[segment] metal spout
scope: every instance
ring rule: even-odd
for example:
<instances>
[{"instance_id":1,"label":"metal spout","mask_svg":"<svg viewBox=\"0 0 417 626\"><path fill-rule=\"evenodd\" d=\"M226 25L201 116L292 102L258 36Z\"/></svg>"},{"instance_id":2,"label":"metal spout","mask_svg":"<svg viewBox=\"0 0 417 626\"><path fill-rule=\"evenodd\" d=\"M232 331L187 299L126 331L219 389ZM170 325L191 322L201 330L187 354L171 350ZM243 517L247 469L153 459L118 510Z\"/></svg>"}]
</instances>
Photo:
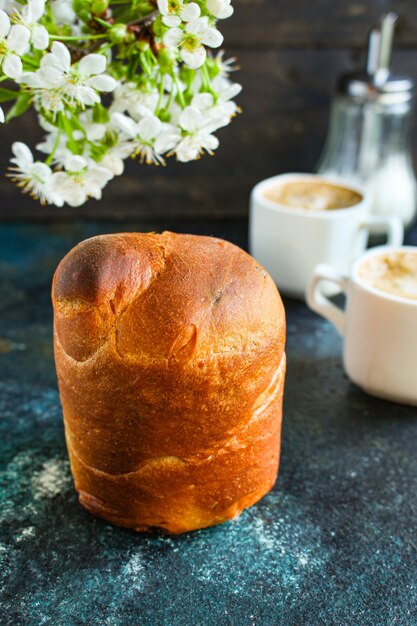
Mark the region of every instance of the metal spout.
<instances>
[{"instance_id":1,"label":"metal spout","mask_svg":"<svg viewBox=\"0 0 417 626\"><path fill-rule=\"evenodd\" d=\"M379 24L372 29L369 38L367 65L367 72L373 79L374 84L381 87L389 78L395 25L398 18L394 12L390 12L382 16Z\"/></svg>"}]
</instances>

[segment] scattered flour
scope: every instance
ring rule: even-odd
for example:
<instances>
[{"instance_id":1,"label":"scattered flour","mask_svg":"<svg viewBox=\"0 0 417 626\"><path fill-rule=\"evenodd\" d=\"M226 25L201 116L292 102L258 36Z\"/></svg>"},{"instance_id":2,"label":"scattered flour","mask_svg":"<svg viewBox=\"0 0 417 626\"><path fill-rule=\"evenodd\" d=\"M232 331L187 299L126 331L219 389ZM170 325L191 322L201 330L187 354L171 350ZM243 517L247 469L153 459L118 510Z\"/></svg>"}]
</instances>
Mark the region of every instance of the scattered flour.
<instances>
[{"instance_id":1,"label":"scattered flour","mask_svg":"<svg viewBox=\"0 0 417 626\"><path fill-rule=\"evenodd\" d=\"M267 497L270 504L269 508L255 507L243 513L242 516L223 529L219 527L217 531L221 536L222 550L218 551L211 545L207 534L199 536L199 548L200 563L194 570L193 574L198 581L204 584L224 584L229 592L241 597L249 595L253 592L246 582L252 577L256 578L262 574L269 582L271 588L287 593L288 589L298 592L305 577L323 571L329 557L321 542L321 530L308 519L298 498L273 491ZM207 553L206 563L201 566L201 558ZM234 576L230 576L230 570L234 570Z\"/></svg>"},{"instance_id":2,"label":"scattered flour","mask_svg":"<svg viewBox=\"0 0 417 626\"><path fill-rule=\"evenodd\" d=\"M22 529L22 530L19 535L16 536L16 542L20 543L22 541L35 535L35 526L29 526L29 527Z\"/></svg>"},{"instance_id":3,"label":"scattered flour","mask_svg":"<svg viewBox=\"0 0 417 626\"><path fill-rule=\"evenodd\" d=\"M122 566L121 574L132 590L141 591L143 590L146 582L145 569L142 557L139 553L135 553L130 556L128 561Z\"/></svg>"},{"instance_id":4,"label":"scattered flour","mask_svg":"<svg viewBox=\"0 0 417 626\"><path fill-rule=\"evenodd\" d=\"M31 466L33 462L33 458L31 454L26 451L17 454L0 473L0 482L6 486L0 494L1 505L0 508L0 522L10 522L29 517L35 514L35 508L26 496L30 489L30 481L28 477L31 475Z\"/></svg>"},{"instance_id":5,"label":"scattered flour","mask_svg":"<svg viewBox=\"0 0 417 626\"><path fill-rule=\"evenodd\" d=\"M7 553L7 546L1 543L0 544L0 565L3 565L3 563L6 557Z\"/></svg>"},{"instance_id":6,"label":"scattered flour","mask_svg":"<svg viewBox=\"0 0 417 626\"><path fill-rule=\"evenodd\" d=\"M35 501L36 500L48 498L52 498L67 489L71 481L67 462L59 458L54 458L45 462L42 469L34 474L32 481L32 487Z\"/></svg>"}]
</instances>

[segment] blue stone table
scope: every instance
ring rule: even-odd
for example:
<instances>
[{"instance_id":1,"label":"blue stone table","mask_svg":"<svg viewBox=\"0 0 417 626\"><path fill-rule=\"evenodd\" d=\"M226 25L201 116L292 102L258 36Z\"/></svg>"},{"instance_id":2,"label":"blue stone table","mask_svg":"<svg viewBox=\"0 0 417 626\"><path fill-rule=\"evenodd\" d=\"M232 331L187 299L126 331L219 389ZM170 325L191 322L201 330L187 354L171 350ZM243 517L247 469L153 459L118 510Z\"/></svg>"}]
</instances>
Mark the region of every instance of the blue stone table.
<instances>
[{"instance_id":1,"label":"blue stone table","mask_svg":"<svg viewBox=\"0 0 417 626\"><path fill-rule=\"evenodd\" d=\"M276 486L268 496L233 522L183 536L141 535L112 526L87 514L79 505L72 484L64 441L62 417L53 364L50 293L51 276L60 258L79 240L100 232L170 229L221 236L245 246L246 223L228 222L105 224L0 225L0 468L1 472L0 619L1 626L322 626L413 626L417 624L417 468L417 410L371 398L349 383L341 367L341 342L333 328L296 301L286 301L288 328L288 371L285 394L281 468ZM417 244L417 232L408 239Z\"/></svg>"}]
</instances>

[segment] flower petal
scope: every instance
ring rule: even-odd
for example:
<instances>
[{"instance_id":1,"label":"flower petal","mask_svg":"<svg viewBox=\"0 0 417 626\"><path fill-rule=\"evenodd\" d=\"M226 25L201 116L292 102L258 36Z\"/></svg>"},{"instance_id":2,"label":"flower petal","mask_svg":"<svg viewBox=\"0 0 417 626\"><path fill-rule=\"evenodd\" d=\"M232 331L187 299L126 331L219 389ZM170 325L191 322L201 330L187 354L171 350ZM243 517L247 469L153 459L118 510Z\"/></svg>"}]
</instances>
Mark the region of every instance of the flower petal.
<instances>
[{"instance_id":1,"label":"flower petal","mask_svg":"<svg viewBox=\"0 0 417 626\"><path fill-rule=\"evenodd\" d=\"M55 192L60 192L65 203L72 207L76 207L80 206L84 204L88 198L87 192L84 187L68 184L68 177L64 178L65 174L63 173L62 177L55 179L53 188ZM62 173L58 172L52 176L56 176Z\"/></svg>"},{"instance_id":2,"label":"flower petal","mask_svg":"<svg viewBox=\"0 0 417 626\"><path fill-rule=\"evenodd\" d=\"M68 49L62 42L54 41L51 48L52 54L55 58L55 65L56 65L66 71L70 70L71 64L71 58L70 53Z\"/></svg>"},{"instance_id":3,"label":"flower petal","mask_svg":"<svg viewBox=\"0 0 417 626\"><path fill-rule=\"evenodd\" d=\"M181 23L181 19L179 16L173 15L165 15L167 16L163 16L162 21L166 26L171 27L178 27Z\"/></svg>"},{"instance_id":4,"label":"flower petal","mask_svg":"<svg viewBox=\"0 0 417 626\"><path fill-rule=\"evenodd\" d=\"M106 68L106 59L104 55L98 54L89 54L81 59L78 65L79 71L84 77L100 74L104 72Z\"/></svg>"},{"instance_id":5,"label":"flower petal","mask_svg":"<svg viewBox=\"0 0 417 626\"><path fill-rule=\"evenodd\" d=\"M66 171L71 172L79 172L83 170L87 167L88 163L84 157L77 155L72 155L66 159L65 163L65 167Z\"/></svg>"},{"instance_id":6,"label":"flower petal","mask_svg":"<svg viewBox=\"0 0 417 626\"><path fill-rule=\"evenodd\" d=\"M45 0L29 0L28 5L29 13L31 18L30 21L35 24L41 18L44 13L45 9Z\"/></svg>"},{"instance_id":7,"label":"flower petal","mask_svg":"<svg viewBox=\"0 0 417 626\"><path fill-rule=\"evenodd\" d=\"M198 130L202 125L204 121L203 115L200 110L192 106L187 106L183 111L180 116L179 121L180 126L187 132L192 133Z\"/></svg>"},{"instance_id":8,"label":"flower petal","mask_svg":"<svg viewBox=\"0 0 417 626\"><path fill-rule=\"evenodd\" d=\"M89 186L92 185L100 189L106 185L108 181L112 179L114 175L110 170L99 165L95 161L91 161L88 167L87 175L86 180Z\"/></svg>"},{"instance_id":9,"label":"flower petal","mask_svg":"<svg viewBox=\"0 0 417 626\"><path fill-rule=\"evenodd\" d=\"M226 102L232 99L238 95L242 90L242 86L238 83L231 83L230 85L223 90L220 94L221 100L225 102Z\"/></svg>"},{"instance_id":10,"label":"flower petal","mask_svg":"<svg viewBox=\"0 0 417 626\"><path fill-rule=\"evenodd\" d=\"M122 174L124 170L124 164L122 158L115 154L108 153L100 160L100 165L106 169L108 169L113 175L118 176Z\"/></svg>"},{"instance_id":11,"label":"flower petal","mask_svg":"<svg viewBox=\"0 0 417 626\"><path fill-rule=\"evenodd\" d=\"M209 47L216 48L222 45L224 39L222 34L217 29L208 27L202 35L202 42Z\"/></svg>"},{"instance_id":12,"label":"flower petal","mask_svg":"<svg viewBox=\"0 0 417 626\"><path fill-rule=\"evenodd\" d=\"M113 78L107 75L99 75L91 78L86 81L86 84L90 86L99 91L110 92L114 90L118 85L117 81Z\"/></svg>"},{"instance_id":13,"label":"flower petal","mask_svg":"<svg viewBox=\"0 0 417 626\"><path fill-rule=\"evenodd\" d=\"M120 113L114 112L111 117L111 120L115 127L117 128L126 135L131 138L137 137L138 131L138 127L136 123L130 118Z\"/></svg>"},{"instance_id":14,"label":"flower petal","mask_svg":"<svg viewBox=\"0 0 417 626\"><path fill-rule=\"evenodd\" d=\"M27 145L21 142L14 142L12 145L12 151L16 158L10 160L17 165L20 169L24 170L30 167L34 162L32 154L30 150Z\"/></svg>"},{"instance_id":15,"label":"flower petal","mask_svg":"<svg viewBox=\"0 0 417 626\"><path fill-rule=\"evenodd\" d=\"M226 7L221 16L220 19L226 19L232 16L234 12L234 8L230 5L227 7Z\"/></svg>"},{"instance_id":16,"label":"flower petal","mask_svg":"<svg viewBox=\"0 0 417 626\"><path fill-rule=\"evenodd\" d=\"M225 19L229 17L233 14L234 10L231 5L230 0L207 0L207 8L213 16L219 19Z\"/></svg>"},{"instance_id":17,"label":"flower petal","mask_svg":"<svg viewBox=\"0 0 417 626\"><path fill-rule=\"evenodd\" d=\"M201 110L205 110L213 106L214 102L213 94L204 92L203 93L199 93L193 96L191 105Z\"/></svg>"},{"instance_id":18,"label":"flower petal","mask_svg":"<svg viewBox=\"0 0 417 626\"><path fill-rule=\"evenodd\" d=\"M66 23L71 24L76 20L76 15L72 7L72 2L68 0L53 0L50 4L55 20L59 23L64 24Z\"/></svg>"},{"instance_id":19,"label":"flower petal","mask_svg":"<svg viewBox=\"0 0 417 626\"><path fill-rule=\"evenodd\" d=\"M167 15L168 13L168 0L157 0L157 5L159 12L163 15Z\"/></svg>"},{"instance_id":20,"label":"flower petal","mask_svg":"<svg viewBox=\"0 0 417 626\"><path fill-rule=\"evenodd\" d=\"M7 38L7 46L9 50L11 50L19 55L23 55L26 51L28 47L31 35L29 29L24 26L18 24L12 26L10 30L9 34Z\"/></svg>"},{"instance_id":21,"label":"flower petal","mask_svg":"<svg viewBox=\"0 0 417 626\"><path fill-rule=\"evenodd\" d=\"M182 19L187 22L197 19L200 15L201 11L199 5L194 2L192 2L187 5L184 8L181 15Z\"/></svg>"},{"instance_id":22,"label":"flower petal","mask_svg":"<svg viewBox=\"0 0 417 626\"><path fill-rule=\"evenodd\" d=\"M34 48L40 50L44 50L48 47L49 43L49 34L47 30L44 26L38 24L34 24L32 32L32 41Z\"/></svg>"},{"instance_id":23,"label":"flower petal","mask_svg":"<svg viewBox=\"0 0 417 626\"><path fill-rule=\"evenodd\" d=\"M147 116L140 121L138 125L138 133L142 140L149 142L155 139L160 132L162 128L162 124L160 120L155 116Z\"/></svg>"},{"instance_id":24,"label":"flower petal","mask_svg":"<svg viewBox=\"0 0 417 626\"><path fill-rule=\"evenodd\" d=\"M200 152L200 148L189 136L180 142L177 147L175 151L178 161L183 162L188 162L197 159Z\"/></svg>"},{"instance_id":25,"label":"flower petal","mask_svg":"<svg viewBox=\"0 0 417 626\"><path fill-rule=\"evenodd\" d=\"M203 134L200 138L201 146L210 153L212 151L218 148L219 144L219 140L214 135L208 134Z\"/></svg>"},{"instance_id":26,"label":"flower petal","mask_svg":"<svg viewBox=\"0 0 417 626\"><path fill-rule=\"evenodd\" d=\"M106 132L106 125L104 124L92 124L86 127L87 134L87 138L91 141L100 141L104 136Z\"/></svg>"},{"instance_id":27,"label":"flower petal","mask_svg":"<svg viewBox=\"0 0 417 626\"><path fill-rule=\"evenodd\" d=\"M19 56L12 54L8 54L4 59L2 67L4 74L9 77L13 79L17 79L21 76L22 72L22 62Z\"/></svg>"},{"instance_id":28,"label":"flower petal","mask_svg":"<svg viewBox=\"0 0 417 626\"><path fill-rule=\"evenodd\" d=\"M209 17L206 16L193 20L187 23L185 27L185 31L192 33L198 36L202 35L209 26L208 18Z\"/></svg>"},{"instance_id":29,"label":"flower petal","mask_svg":"<svg viewBox=\"0 0 417 626\"><path fill-rule=\"evenodd\" d=\"M181 139L181 133L174 131L170 131L166 132L162 132L156 139L154 145L155 152L159 154L163 154L173 149L178 143Z\"/></svg>"},{"instance_id":30,"label":"flower petal","mask_svg":"<svg viewBox=\"0 0 417 626\"><path fill-rule=\"evenodd\" d=\"M9 32L10 30L10 20L6 12L2 10L0 10L0 37L5 38Z\"/></svg>"},{"instance_id":31,"label":"flower petal","mask_svg":"<svg viewBox=\"0 0 417 626\"><path fill-rule=\"evenodd\" d=\"M148 107L142 104L136 104L131 110L131 114L138 122L141 118L145 117L154 115L154 110L152 110Z\"/></svg>"},{"instance_id":32,"label":"flower petal","mask_svg":"<svg viewBox=\"0 0 417 626\"><path fill-rule=\"evenodd\" d=\"M164 42L167 46L172 47L177 47L179 44L182 38L183 34L182 30L178 28L170 28L166 33L164 36Z\"/></svg>"},{"instance_id":33,"label":"flower petal","mask_svg":"<svg viewBox=\"0 0 417 626\"><path fill-rule=\"evenodd\" d=\"M4 123L5 122L5 118L4 113L1 107L0 108L0 123Z\"/></svg>"},{"instance_id":34,"label":"flower petal","mask_svg":"<svg viewBox=\"0 0 417 626\"><path fill-rule=\"evenodd\" d=\"M190 51L182 48L180 52L181 57L188 67L192 69L197 69L203 65L206 59L206 49L202 46L197 46L194 50Z\"/></svg>"},{"instance_id":35,"label":"flower petal","mask_svg":"<svg viewBox=\"0 0 417 626\"><path fill-rule=\"evenodd\" d=\"M46 163L40 162L35 162L31 169L32 176L37 177L44 185L50 176L51 176L52 172L50 168Z\"/></svg>"},{"instance_id":36,"label":"flower petal","mask_svg":"<svg viewBox=\"0 0 417 626\"><path fill-rule=\"evenodd\" d=\"M77 89L77 94L76 98L79 103L83 106L90 106L100 102L100 97L97 93L91 86L87 85L79 85Z\"/></svg>"},{"instance_id":37,"label":"flower petal","mask_svg":"<svg viewBox=\"0 0 417 626\"><path fill-rule=\"evenodd\" d=\"M61 86L64 76L62 72L59 68L51 66L44 66L36 73L39 78L41 82L43 87L52 88ZM53 56L51 55L45 55L48 56Z\"/></svg>"}]
</instances>

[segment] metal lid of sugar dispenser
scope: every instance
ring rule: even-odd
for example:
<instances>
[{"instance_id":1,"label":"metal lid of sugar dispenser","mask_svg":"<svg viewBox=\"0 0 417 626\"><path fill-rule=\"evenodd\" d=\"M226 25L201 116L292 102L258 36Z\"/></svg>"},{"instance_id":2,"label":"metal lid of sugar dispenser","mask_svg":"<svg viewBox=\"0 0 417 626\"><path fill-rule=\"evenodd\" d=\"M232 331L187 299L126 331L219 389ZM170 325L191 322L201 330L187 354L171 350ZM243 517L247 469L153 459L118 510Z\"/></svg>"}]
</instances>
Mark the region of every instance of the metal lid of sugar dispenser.
<instances>
[{"instance_id":1,"label":"metal lid of sugar dispenser","mask_svg":"<svg viewBox=\"0 0 417 626\"><path fill-rule=\"evenodd\" d=\"M349 73L342 75L338 83L338 92L360 100L377 100L383 103L403 103L412 99L415 85L413 80L408 77L391 73L390 69L394 32L397 15L391 12L382 17L379 23L371 31L369 38L367 64L366 69L362 71Z\"/></svg>"}]
</instances>

